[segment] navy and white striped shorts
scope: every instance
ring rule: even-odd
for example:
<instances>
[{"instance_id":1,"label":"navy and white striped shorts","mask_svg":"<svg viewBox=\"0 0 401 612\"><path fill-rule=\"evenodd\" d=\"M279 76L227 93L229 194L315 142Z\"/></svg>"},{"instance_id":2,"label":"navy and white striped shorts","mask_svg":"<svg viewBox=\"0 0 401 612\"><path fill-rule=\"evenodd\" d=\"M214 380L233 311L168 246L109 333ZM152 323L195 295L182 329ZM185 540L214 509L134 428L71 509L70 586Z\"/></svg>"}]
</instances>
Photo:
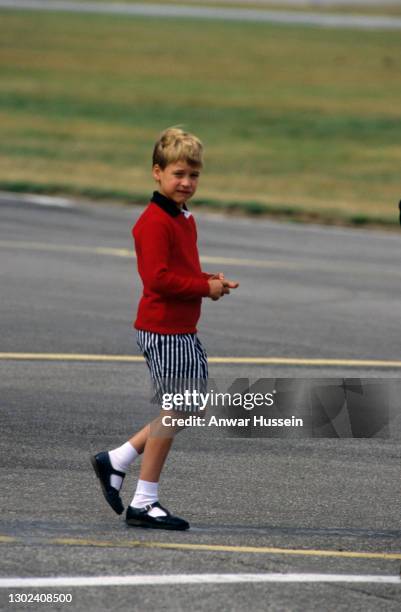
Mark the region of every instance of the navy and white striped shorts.
<instances>
[{"instance_id":1,"label":"navy and white striped shorts","mask_svg":"<svg viewBox=\"0 0 401 612\"><path fill-rule=\"evenodd\" d=\"M196 334L161 334L137 329L137 343L146 360L154 387L155 394L153 401L161 404L164 393L184 393L187 389L191 392L195 390L204 393L207 387L208 372L207 353ZM184 410L197 411L197 406L180 408Z\"/></svg>"}]
</instances>

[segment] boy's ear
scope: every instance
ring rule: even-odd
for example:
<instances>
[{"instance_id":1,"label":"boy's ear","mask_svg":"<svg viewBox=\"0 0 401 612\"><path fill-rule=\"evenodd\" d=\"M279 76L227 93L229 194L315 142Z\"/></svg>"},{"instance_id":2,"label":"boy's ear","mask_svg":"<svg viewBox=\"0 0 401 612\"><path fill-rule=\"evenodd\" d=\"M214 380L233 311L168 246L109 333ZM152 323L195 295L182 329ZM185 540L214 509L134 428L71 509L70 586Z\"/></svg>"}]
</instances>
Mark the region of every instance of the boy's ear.
<instances>
[{"instance_id":1,"label":"boy's ear","mask_svg":"<svg viewBox=\"0 0 401 612\"><path fill-rule=\"evenodd\" d=\"M162 170L158 164L155 164L152 168L152 174L154 179L158 182L160 181L161 175Z\"/></svg>"}]
</instances>

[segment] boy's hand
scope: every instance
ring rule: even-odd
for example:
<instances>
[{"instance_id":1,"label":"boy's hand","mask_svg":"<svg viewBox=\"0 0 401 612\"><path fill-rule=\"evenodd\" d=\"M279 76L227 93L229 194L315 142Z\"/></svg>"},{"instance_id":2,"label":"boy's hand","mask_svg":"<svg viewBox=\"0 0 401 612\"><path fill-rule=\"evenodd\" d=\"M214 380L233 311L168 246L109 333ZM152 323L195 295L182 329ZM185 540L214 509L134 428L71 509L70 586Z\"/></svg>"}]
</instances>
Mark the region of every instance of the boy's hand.
<instances>
[{"instance_id":1,"label":"boy's hand","mask_svg":"<svg viewBox=\"0 0 401 612\"><path fill-rule=\"evenodd\" d=\"M225 279L222 281L224 287L230 289L236 289L239 285L239 283L234 281L231 281L227 279Z\"/></svg>"},{"instance_id":2,"label":"boy's hand","mask_svg":"<svg viewBox=\"0 0 401 612\"><path fill-rule=\"evenodd\" d=\"M217 279L223 281L225 280L224 273L222 272L218 272L220 273L216 273L210 276L210 280L215 279Z\"/></svg>"},{"instance_id":3,"label":"boy's hand","mask_svg":"<svg viewBox=\"0 0 401 612\"><path fill-rule=\"evenodd\" d=\"M209 280L216 279L221 280L223 283L224 287L230 289L234 289L238 287L240 283L225 279L224 273L220 272L211 276ZM224 291L224 293L230 293L230 291Z\"/></svg>"},{"instance_id":4,"label":"boy's hand","mask_svg":"<svg viewBox=\"0 0 401 612\"><path fill-rule=\"evenodd\" d=\"M230 289L236 289L239 285L239 283L237 282L231 281L227 279L225 279L221 282L223 282L223 295L228 294L230 293Z\"/></svg>"},{"instance_id":5,"label":"boy's hand","mask_svg":"<svg viewBox=\"0 0 401 612\"><path fill-rule=\"evenodd\" d=\"M231 281L225 278L223 273L219 273L214 275L208 280L209 286L209 297L215 301L221 298L222 296L230 293L230 289L235 289L239 286L239 282Z\"/></svg>"},{"instance_id":6,"label":"boy's hand","mask_svg":"<svg viewBox=\"0 0 401 612\"><path fill-rule=\"evenodd\" d=\"M220 299L225 292L225 289L222 281L213 277L208 280L209 288L209 297L213 300L217 301L216 300Z\"/></svg>"}]
</instances>

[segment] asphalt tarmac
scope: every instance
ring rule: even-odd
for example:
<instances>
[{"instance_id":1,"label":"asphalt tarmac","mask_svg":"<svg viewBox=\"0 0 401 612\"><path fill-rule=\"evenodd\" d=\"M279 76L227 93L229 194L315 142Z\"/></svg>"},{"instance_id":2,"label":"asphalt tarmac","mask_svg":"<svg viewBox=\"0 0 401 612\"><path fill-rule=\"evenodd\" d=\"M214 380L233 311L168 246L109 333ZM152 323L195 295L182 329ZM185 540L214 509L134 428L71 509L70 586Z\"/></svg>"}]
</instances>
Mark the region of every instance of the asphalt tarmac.
<instances>
[{"instance_id":1,"label":"asphalt tarmac","mask_svg":"<svg viewBox=\"0 0 401 612\"><path fill-rule=\"evenodd\" d=\"M396 411L387 436L364 439L323 439L235 438L218 428L191 427L177 436L161 479L161 502L192 524L185 533L131 529L105 504L88 459L91 452L115 447L157 414L149 401L148 375L144 362L127 359L139 356L131 324L140 292L130 230L142 208L8 196L0 195L1 344L0 348L1 426L0 609L142 610L400 610L401 599L400 429ZM222 272L241 283L239 290L215 303L205 299L199 334L210 355L210 375L218 380L240 378L354 378L400 380L400 234L389 232L285 224L264 220L238 219L196 212L203 269ZM73 603L11 603L10 594L69 593ZM10 582L11 578L74 578L76 584L60 583L37 587ZM130 503L140 467L136 462L124 483L123 502ZM99 577L94 585L78 585L78 577ZM120 576L133 577L131 584L117 585ZM252 365L245 359L254 357L271 361ZM285 573L290 582L282 583L274 576ZM230 583L220 582L226 574L234 575ZM103 584L107 575L115 586Z\"/></svg>"}]
</instances>

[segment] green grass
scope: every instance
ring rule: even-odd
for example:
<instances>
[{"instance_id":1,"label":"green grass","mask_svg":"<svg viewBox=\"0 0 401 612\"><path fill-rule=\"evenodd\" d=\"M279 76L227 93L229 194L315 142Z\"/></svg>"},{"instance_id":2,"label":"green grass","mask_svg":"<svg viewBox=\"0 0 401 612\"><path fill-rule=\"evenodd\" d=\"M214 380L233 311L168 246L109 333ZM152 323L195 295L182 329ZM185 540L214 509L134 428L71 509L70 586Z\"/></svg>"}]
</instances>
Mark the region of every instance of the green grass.
<instances>
[{"instance_id":1,"label":"green grass","mask_svg":"<svg viewBox=\"0 0 401 612\"><path fill-rule=\"evenodd\" d=\"M0 22L0 187L48 192L62 192L140 200L154 188L150 175L150 153L158 132L170 125L181 124L201 137L206 146L206 163L198 199L209 206L227 206L233 211L246 208L253 214L267 213L294 218L360 223L397 221L396 205L400 196L401 140L401 39L398 32L365 32L202 21L145 19L108 16L2 12Z\"/></svg>"}]
</instances>

